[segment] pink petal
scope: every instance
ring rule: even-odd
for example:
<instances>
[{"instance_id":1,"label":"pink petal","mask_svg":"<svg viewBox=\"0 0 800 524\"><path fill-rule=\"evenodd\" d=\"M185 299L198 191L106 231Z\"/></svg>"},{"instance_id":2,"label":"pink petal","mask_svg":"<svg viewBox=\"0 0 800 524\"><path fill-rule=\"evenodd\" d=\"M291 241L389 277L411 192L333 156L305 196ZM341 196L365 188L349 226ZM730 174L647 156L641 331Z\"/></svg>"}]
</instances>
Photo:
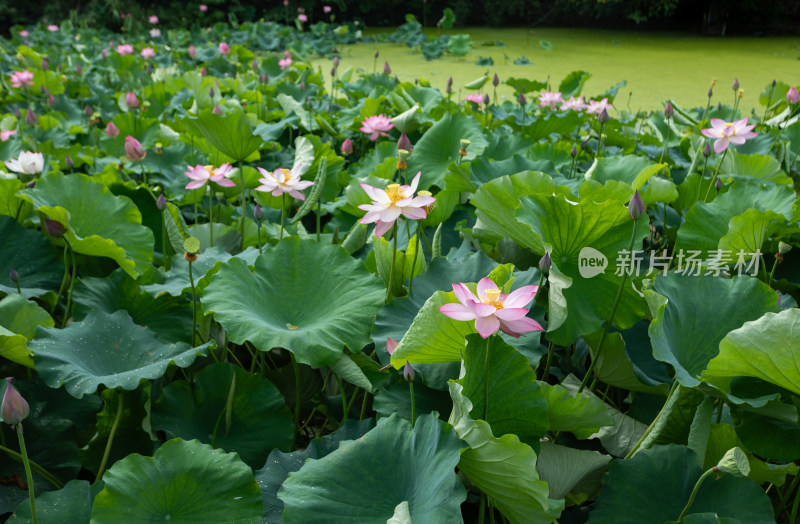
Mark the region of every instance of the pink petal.
<instances>
[{"instance_id":1,"label":"pink petal","mask_svg":"<svg viewBox=\"0 0 800 524\"><path fill-rule=\"evenodd\" d=\"M388 337L386 345L387 352L391 355L392 355L397 346L398 346L399 342L394 340Z\"/></svg>"},{"instance_id":2,"label":"pink petal","mask_svg":"<svg viewBox=\"0 0 800 524\"><path fill-rule=\"evenodd\" d=\"M380 238L384 234L390 230L394 223L394 221L388 222L381 221L379 220L376 225L375 231L376 237Z\"/></svg>"},{"instance_id":3,"label":"pink petal","mask_svg":"<svg viewBox=\"0 0 800 524\"><path fill-rule=\"evenodd\" d=\"M486 317L493 316L497 309L493 306L489 304L486 304L470 300L467 302L467 306L474 312L477 317Z\"/></svg>"},{"instance_id":4,"label":"pink petal","mask_svg":"<svg viewBox=\"0 0 800 524\"><path fill-rule=\"evenodd\" d=\"M488 289L498 289L498 286L491 280L487 277L484 277L478 282L477 287L478 296L482 300L486 299L485 291Z\"/></svg>"},{"instance_id":5,"label":"pink petal","mask_svg":"<svg viewBox=\"0 0 800 524\"><path fill-rule=\"evenodd\" d=\"M229 179L222 177L218 180L214 180L214 182L223 187L235 187L235 183Z\"/></svg>"},{"instance_id":6,"label":"pink petal","mask_svg":"<svg viewBox=\"0 0 800 524\"><path fill-rule=\"evenodd\" d=\"M718 130L712 129L702 129L701 132L704 136L711 138L718 138L722 135Z\"/></svg>"},{"instance_id":7,"label":"pink petal","mask_svg":"<svg viewBox=\"0 0 800 524\"><path fill-rule=\"evenodd\" d=\"M533 331L542 331L544 330L538 322L526 316L518 320L504 321L506 320L501 321L501 328L504 328L503 331L509 334L522 334Z\"/></svg>"},{"instance_id":8,"label":"pink petal","mask_svg":"<svg viewBox=\"0 0 800 524\"><path fill-rule=\"evenodd\" d=\"M723 137L725 138L720 138L715 141L714 144L714 149L717 154L721 153L727 149L728 145L729 138L727 137Z\"/></svg>"},{"instance_id":9,"label":"pink petal","mask_svg":"<svg viewBox=\"0 0 800 524\"><path fill-rule=\"evenodd\" d=\"M432 204L436 201L435 197L431 196L418 196L411 199L409 203L406 204L407 207L423 207ZM400 205L400 202L397 203Z\"/></svg>"},{"instance_id":10,"label":"pink petal","mask_svg":"<svg viewBox=\"0 0 800 524\"><path fill-rule=\"evenodd\" d=\"M367 224L375 222L379 221L380 215L378 212L370 211L361 218L358 222L362 224Z\"/></svg>"},{"instance_id":11,"label":"pink petal","mask_svg":"<svg viewBox=\"0 0 800 524\"><path fill-rule=\"evenodd\" d=\"M360 184L362 188L365 192L373 201L385 204L391 201L386 194L385 191L363 183Z\"/></svg>"},{"instance_id":12,"label":"pink petal","mask_svg":"<svg viewBox=\"0 0 800 524\"><path fill-rule=\"evenodd\" d=\"M475 323L475 328L478 332L484 339L495 333L499 329L500 325L500 321L494 316L490 316L486 317L482 317L476 318Z\"/></svg>"},{"instance_id":13,"label":"pink petal","mask_svg":"<svg viewBox=\"0 0 800 524\"><path fill-rule=\"evenodd\" d=\"M710 120L713 129L714 128L725 128L725 126L726 122L724 120L716 118L714 118Z\"/></svg>"},{"instance_id":14,"label":"pink petal","mask_svg":"<svg viewBox=\"0 0 800 524\"><path fill-rule=\"evenodd\" d=\"M298 191L294 190L292 190L288 192L290 196L301 201L305 201L305 198L303 194Z\"/></svg>"},{"instance_id":15,"label":"pink petal","mask_svg":"<svg viewBox=\"0 0 800 524\"><path fill-rule=\"evenodd\" d=\"M196 180L191 182L186 185L186 189L196 189L202 187L206 184L206 180Z\"/></svg>"},{"instance_id":16,"label":"pink petal","mask_svg":"<svg viewBox=\"0 0 800 524\"><path fill-rule=\"evenodd\" d=\"M296 183L295 182L294 187L298 190L303 190L315 184L314 183L313 181L301 181Z\"/></svg>"},{"instance_id":17,"label":"pink petal","mask_svg":"<svg viewBox=\"0 0 800 524\"><path fill-rule=\"evenodd\" d=\"M736 136L731 136L726 139L731 143L736 145L740 145L745 143L746 139L744 136L734 135Z\"/></svg>"},{"instance_id":18,"label":"pink petal","mask_svg":"<svg viewBox=\"0 0 800 524\"><path fill-rule=\"evenodd\" d=\"M410 193L412 194L417 191L416 190L418 186L420 177L421 177L421 171L419 171L412 180L411 184L409 187Z\"/></svg>"},{"instance_id":19,"label":"pink petal","mask_svg":"<svg viewBox=\"0 0 800 524\"><path fill-rule=\"evenodd\" d=\"M400 208L394 207L389 207L380 212L381 217L380 220L386 222L394 222L400 216L401 212Z\"/></svg>"},{"instance_id":20,"label":"pink petal","mask_svg":"<svg viewBox=\"0 0 800 524\"><path fill-rule=\"evenodd\" d=\"M460 283L458 284L453 284L453 290L455 294L458 299L462 304L467 305L470 301L475 302L480 302L479 300L464 283Z\"/></svg>"},{"instance_id":21,"label":"pink petal","mask_svg":"<svg viewBox=\"0 0 800 524\"><path fill-rule=\"evenodd\" d=\"M527 306L534 298L538 290L538 286L530 285L528 286L524 286L510 293L504 302L504 308L519 308Z\"/></svg>"},{"instance_id":22,"label":"pink petal","mask_svg":"<svg viewBox=\"0 0 800 524\"><path fill-rule=\"evenodd\" d=\"M282 188L278 186L271 192L272 196L273 196L277 197L282 195L284 192Z\"/></svg>"},{"instance_id":23,"label":"pink petal","mask_svg":"<svg viewBox=\"0 0 800 524\"><path fill-rule=\"evenodd\" d=\"M517 320L521 318L526 316L529 310L525 308L504 308L496 311L495 314L500 320L506 321L510 321Z\"/></svg>"},{"instance_id":24,"label":"pink petal","mask_svg":"<svg viewBox=\"0 0 800 524\"><path fill-rule=\"evenodd\" d=\"M419 208L407 207L402 209L402 214L408 218L413 219L425 219L427 215L426 210Z\"/></svg>"},{"instance_id":25,"label":"pink petal","mask_svg":"<svg viewBox=\"0 0 800 524\"><path fill-rule=\"evenodd\" d=\"M452 303L448 303L439 307L439 311L450 318L460 321L466 321L476 319L475 314L468 308L460 304Z\"/></svg>"}]
</instances>

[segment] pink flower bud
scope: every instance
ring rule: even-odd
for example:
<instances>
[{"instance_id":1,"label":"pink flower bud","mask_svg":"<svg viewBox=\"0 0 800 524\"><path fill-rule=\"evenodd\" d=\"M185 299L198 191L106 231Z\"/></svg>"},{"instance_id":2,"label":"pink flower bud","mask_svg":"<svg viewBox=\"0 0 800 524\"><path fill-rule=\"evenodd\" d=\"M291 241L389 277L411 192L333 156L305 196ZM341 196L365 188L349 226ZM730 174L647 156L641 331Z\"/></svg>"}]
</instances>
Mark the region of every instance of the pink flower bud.
<instances>
[{"instance_id":1,"label":"pink flower bud","mask_svg":"<svg viewBox=\"0 0 800 524\"><path fill-rule=\"evenodd\" d=\"M17 283L19 282L19 277L18 273L14 269L10 269L9 273L9 277L12 282Z\"/></svg>"},{"instance_id":2,"label":"pink flower bud","mask_svg":"<svg viewBox=\"0 0 800 524\"><path fill-rule=\"evenodd\" d=\"M25 119L27 124L31 126L35 126L38 122L38 118L33 109L31 108L26 112Z\"/></svg>"},{"instance_id":3,"label":"pink flower bud","mask_svg":"<svg viewBox=\"0 0 800 524\"><path fill-rule=\"evenodd\" d=\"M13 425L21 423L29 414L29 405L25 400L16 390L13 386L14 379L10 377L6 379L8 383L0 408L0 415L6 423Z\"/></svg>"},{"instance_id":4,"label":"pink flower bud","mask_svg":"<svg viewBox=\"0 0 800 524\"><path fill-rule=\"evenodd\" d=\"M645 210L645 206L643 201L637 190L628 205L629 215L631 219L636 220L641 217Z\"/></svg>"},{"instance_id":5,"label":"pink flower bud","mask_svg":"<svg viewBox=\"0 0 800 524\"><path fill-rule=\"evenodd\" d=\"M264 217L264 213L262 207L258 204L257 203L254 209L254 217L257 222L261 223L262 222Z\"/></svg>"},{"instance_id":6,"label":"pink flower bud","mask_svg":"<svg viewBox=\"0 0 800 524\"><path fill-rule=\"evenodd\" d=\"M407 382L413 382L414 378L414 372L413 368L408 361L406 361L403 372L404 377Z\"/></svg>"},{"instance_id":7,"label":"pink flower bud","mask_svg":"<svg viewBox=\"0 0 800 524\"><path fill-rule=\"evenodd\" d=\"M85 105L84 112L87 117L91 117L93 114L93 110L89 104Z\"/></svg>"},{"instance_id":8,"label":"pink flower bud","mask_svg":"<svg viewBox=\"0 0 800 524\"><path fill-rule=\"evenodd\" d=\"M216 103L212 109L212 113L218 115L222 115L222 112L220 106L217 104Z\"/></svg>"},{"instance_id":9,"label":"pink flower bud","mask_svg":"<svg viewBox=\"0 0 800 524\"><path fill-rule=\"evenodd\" d=\"M45 229L48 235L55 238L60 238L64 235L66 231L66 227L58 221L47 218L45 218Z\"/></svg>"},{"instance_id":10,"label":"pink flower bud","mask_svg":"<svg viewBox=\"0 0 800 524\"><path fill-rule=\"evenodd\" d=\"M68 153L65 157L65 159L64 163L66 168L71 170L74 166L74 162Z\"/></svg>"},{"instance_id":11,"label":"pink flower bud","mask_svg":"<svg viewBox=\"0 0 800 524\"><path fill-rule=\"evenodd\" d=\"M40 66L42 70L46 70L49 68L49 64L47 59L46 57L42 59L41 62Z\"/></svg>"},{"instance_id":12,"label":"pink flower bud","mask_svg":"<svg viewBox=\"0 0 800 524\"><path fill-rule=\"evenodd\" d=\"M202 12L207 12L208 8L208 6L204 4L200 4L199 7L199 11Z\"/></svg>"},{"instance_id":13,"label":"pink flower bud","mask_svg":"<svg viewBox=\"0 0 800 524\"><path fill-rule=\"evenodd\" d=\"M189 55L193 60L196 56L196 50L194 46L192 45L191 44L188 48L188 53Z\"/></svg>"},{"instance_id":14,"label":"pink flower bud","mask_svg":"<svg viewBox=\"0 0 800 524\"><path fill-rule=\"evenodd\" d=\"M674 112L674 108L671 102L671 101L668 100L665 106L664 112L665 118L669 119L673 116Z\"/></svg>"},{"instance_id":15,"label":"pink flower bud","mask_svg":"<svg viewBox=\"0 0 800 524\"><path fill-rule=\"evenodd\" d=\"M407 135L403 132L398 140L397 146L398 150L402 149L410 153L414 149Z\"/></svg>"},{"instance_id":16,"label":"pink flower bud","mask_svg":"<svg viewBox=\"0 0 800 524\"><path fill-rule=\"evenodd\" d=\"M551 266L551 260L550 255L547 251L544 256L539 260L538 267L541 273L548 274Z\"/></svg>"},{"instance_id":17,"label":"pink flower bud","mask_svg":"<svg viewBox=\"0 0 800 524\"><path fill-rule=\"evenodd\" d=\"M386 75L390 75L391 73L391 69L388 63L389 62L385 62L383 70L383 73Z\"/></svg>"},{"instance_id":18,"label":"pink flower bud","mask_svg":"<svg viewBox=\"0 0 800 524\"><path fill-rule=\"evenodd\" d=\"M788 103L793 105L796 104L800 101L800 93L796 87L792 86L788 91L786 95L786 99Z\"/></svg>"},{"instance_id":19,"label":"pink flower bud","mask_svg":"<svg viewBox=\"0 0 800 524\"><path fill-rule=\"evenodd\" d=\"M341 151L343 155L349 155L353 153L353 145L352 140L348 138L343 142L341 147Z\"/></svg>"},{"instance_id":20,"label":"pink flower bud","mask_svg":"<svg viewBox=\"0 0 800 524\"><path fill-rule=\"evenodd\" d=\"M157 199L156 202L156 206L158 210L163 211L167 208L167 202L164 193L161 193Z\"/></svg>"},{"instance_id":21,"label":"pink flower bud","mask_svg":"<svg viewBox=\"0 0 800 524\"><path fill-rule=\"evenodd\" d=\"M127 92L125 97L125 101L128 108L135 108L139 107L139 101L135 93L131 92Z\"/></svg>"},{"instance_id":22,"label":"pink flower bud","mask_svg":"<svg viewBox=\"0 0 800 524\"><path fill-rule=\"evenodd\" d=\"M225 42L221 42L218 47L219 48L219 52L224 55L228 55L230 51L230 49L229 45Z\"/></svg>"},{"instance_id":23,"label":"pink flower bud","mask_svg":"<svg viewBox=\"0 0 800 524\"><path fill-rule=\"evenodd\" d=\"M499 76L495 73L492 80L492 83L494 87L497 87L499 84L500 83Z\"/></svg>"},{"instance_id":24,"label":"pink flower bud","mask_svg":"<svg viewBox=\"0 0 800 524\"><path fill-rule=\"evenodd\" d=\"M124 148L126 153L126 157L130 160L135 161L140 161L145 158L146 152L143 148L140 142L131 136L126 136L125 141Z\"/></svg>"},{"instance_id":25,"label":"pink flower bud","mask_svg":"<svg viewBox=\"0 0 800 524\"><path fill-rule=\"evenodd\" d=\"M334 68L338 68L339 64L340 64L340 60L339 56L335 56L333 60L333 64Z\"/></svg>"},{"instance_id":26,"label":"pink flower bud","mask_svg":"<svg viewBox=\"0 0 800 524\"><path fill-rule=\"evenodd\" d=\"M54 95L50 94L48 97L47 102L47 104L51 107L55 105L55 102Z\"/></svg>"},{"instance_id":27,"label":"pink flower bud","mask_svg":"<svg viewBox=\"0 0 800 524\"><path fill-rule=\"evenodd\" d=\"M106 132L107 136L111 138L115 138L118 136L120 132L113 122L109 122L106 128Z\"/></svg>"}]
</instances>

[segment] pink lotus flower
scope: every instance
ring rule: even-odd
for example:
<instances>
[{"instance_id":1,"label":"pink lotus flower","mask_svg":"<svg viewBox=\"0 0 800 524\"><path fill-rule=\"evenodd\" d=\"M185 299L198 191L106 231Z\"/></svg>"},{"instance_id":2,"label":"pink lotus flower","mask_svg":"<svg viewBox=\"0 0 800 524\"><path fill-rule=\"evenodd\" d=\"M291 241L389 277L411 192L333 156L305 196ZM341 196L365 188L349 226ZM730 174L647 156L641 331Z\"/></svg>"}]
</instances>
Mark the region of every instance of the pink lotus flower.
<instances>
[{"instance_id":1,"label":"pink lotus flower","mask_svg":"<svg viewBox=\"0 0 800 524\"><path fill-rule=\"evenodd\" d=\"M135 93L131 92L127 92L125 97L125 101L128 108L135 108L139 107L139 101Z\"/></svg>"},{"instance_id":2,"label":"pink lotus flower","mask_svg":"<svg viewBox=\"0 0 800 524\"><path fill-rule=\"evenodd\" d=\"M409 219L424 219L427 215L426 209L435 202L435 197L426 195L422 196L414 196L421 175L419 171L410 185L389 184L385 190L364 184L360 185L372 200L372 204L362 204L357 207L368 212L358 221L363 224L376 223L375 233L378 238L388 231L401 214Z\"/></svg>"},{"instance_id":3,"label":"pink lotus flower","mask_svg":"<svg viewBox=\"0 0 800 524\"><path fill-rule=\"evenodd\" d=\"M29 151L20 152L18 158L5 161L5 165L12 171L18 173L32 175L42 172L44 160L42 153L36 153Z\"/></svg>"},{"instance_id":4,"label":"pink lotus flower","mask_svg":"<svg viewBox=\"0 0 800 524\"><path fill-rule=\"evenodd\" d=\"M305 200L304 195L299 192L315 184L313 181L308 181L300 179L302 167L302 164L298 164L290 170L283 168L277 169L271 173L263 168L258 167L257 170L264 176L258 180L262 185L255 188L256 191L269 192L276 197L287 193L292 197L301 201Z\"/></svg>"},{"instance_id":5,"label":"pink lotus flower","mask_svg":"<svg viewBox=\"0 0 800 524\"><path fill-rule=\"evenodd\" d=\"M134 49L132 45L128 44L120 44L116 46L116 52L122 56L130 55L134 53Z\"/></svg>"},{"instance_id":6,"label":"pink lotus flower","mask_svg":"<svg viewBox=\"0 0 800 524\"><path fill-rule=\"evenodd\" d=\"M200 4L198 7L200 12L205 12L208 10L208 6L204 4Z\"/></svg>"},{"instance_id":7,"label":"pink lotus flower","mask_svg":"<svg viewBox=\"0 0 800 524\"><path fill-rule=\"evenodd\" d=\"M568 101L563 101L559 109L563 111L573 110L577 112L580 112L586 108L586 105L583 97L580 97L576 100L572 95Z\"/></svg>"},{"instance_id":8,"label":"pink lotus flower","mask_svg":"<svg viewBox=\"0 0 800 524\"><path fill-rule=\"evenodd\" d=\"M152 16L149 16L148 21L150 24L154 25L159 23L159 19L158 16L154 15L150 15Z\"/></svg>"},{"instance_id":9,"label":"pink lotus flower","mask_svg":"<svg viewBox=\"0 0 800 524\"><path fill-rule=\"evenodd\" d=\"M703 135L710 138L715 138L714 147L715 152L719 154L726 150L730 144L740 145L745 143L746 139L755 137L756 133L752 131L756 124L746 125L748 118L729 123L719 119L711 119L711 128L700 130Z\"/></svg>"},{"instance_id":10,"label":"pink lotus flower","mask_svg":"<svg viewBox=\"0 0 800 524\"><path fill-rule=\"evenodd\" d=\"M119 135L120 131L117 127L113 122L109 122L107 126L105 131L108 137L112 138L116 138Z\"/></svg>"},{"instance_id":11,"label":"pink lotus flower","mask_svg":"<svg viewBox=\"0 0 800 524\"><path fill-rule=\"evenodd\" d=\"M149 59L154 57L155 55L155 51L150 47L145 47L140 53L141 56L145 59Z\"/></svg>"},{"instance_id":12,"label":"pink lotus flower","mask_svg":"<svg viewBox=\"0 0 800 524\"><path fill-rule=\"evenodd\" d=\"M368 117L363 121L360 130L362 132L370 135L370 140L375 141L380 136L388 136L387 131L391 130L394 126L388 117L381 114L379 115L375 115Z\"/></svg>"},{"instance_id":13,"label":"pink lotus flower","mask_svg":"<svg viewBox=\"0 0 800 524\"><path fill-rule=\"evenodd\" d=\"M326 14L328 14L332 12L332 7L328 5L323 5L323 12Z\"/></svg>"},{"instance_id":14,"label":"pink lotus flower","mask_svg":"<svg viewBox=\"0 0 800 524\"><path fill-rule=\"evenodd\" d=\"M539 102L539 107L548 107L553 110L557 109L555 105L564 103L564 101L561 97L561 92L554 92L544 91L539 94L538 98Z\"/></svg>"},{"instance_id":15,"label":"pink lotus flower","mask_svg":"<svg viewBox=\"0 0 800 524\"><path fill-rule=\"evenodd\" d=\"M589 106L586 111L587 114L595 114L599 115L603 110L607 110L614 107L614 106L608 103L608 99L606 97L600 101L590 100L589 102Z\"/></svg>"},{"instance_id":16,"label":"pink lotus flower","mask_svg":"<svg viewBox=\"0 0 800 524\"><path fill-rule=\"evenodd\" d=\"M29 36L29 32L26 30L22 30L19 32L19 36L23 38L27 38Z\"/></svg>"},{"instance_id":17,"label":"pink lotus flower","mask_svg":"<svg viewBox=\"0 0 800 524\"><path fill-rule=\"evenodd\" d=\"M53 32L55 32L59 31L59 26L54 24L52 24L47 26L48 31Z\"/></svg>"},{"instance_id":18,"label":"pink lotus flower","mask_svg":"<svg viewBox=\"0 0 800 524\"><path fill-rule=\"evenodd\" d=\"M278 64L279 64L281 70L283 70L291 66L293 60L289 57L285 57L285 58L279 60Z\"/></svg>"},{"instance_id":19,"label":"pink lotus flower","mask_svg":"<svg viewBox=\"0 0 800 524\"><path fill-rule=\"evenodd\" d=\"M800 93L796 87L792 86L788 91L786 95L786 99L788 103L793 105L798 103L800 100Z\"/></svg>"},{"instance_id":20,"label":"pink lotus flower","mask_svg":"<svg viewBox=\"0 0 800 524\"><path fill-rule=\"evenodd\" d=\"M11 136L17 133L17 131L15 130L7 130L5 131L0 131L0 141L4 142L8 140Z\"/></svg>"},{"instance_id":21,"label":"pink lotus flower","mask_svg":"<svg viewBox=\"0 0 800 524\"><path fill-rule=\"evenodd\" d=\"M187 166L189 170L184 173L193 180L186 185L186 189L196 189L204 186L209 181L213 182L222 187L234 187L236 184L225 176L233 170L231 164L226 163L215 169L210 165L203 166L198 164L195 167Z\"/></svg>"},{"instance_id":22,"label":"pink lotus flower","mask_svg":"<svg viewBox=\"0 0 800 524\"><path fill-rule=\"evenodd\" d=\"M12 384L16 381L11 377L6 378L7 385L0 407L0 416L2 416L3 421L13 426L22 422L28 415L30 411L29 405L26 401L16 390Z\"/></svg>"},{"instance_id":23,"label":"pink lotus flower","mask_svg":"<svg viewBox=\"0 0 800 524\"><path fill-rule=\"evenodd\" d=\"M344 155L348 155L353 153L353 145L352 140L348 138L342 143L341 148L341 153Z\"/></svg>"},{"instance_id":24,"label":"pink lotus flower","mask_svg":"<svg viewBox=\"0 0 800 524\"><path fill-rule=\"evenodd\" d=\"M191 44L188 48L188 53L189 55L193 60L196 56L196 50L194 46L192 45Z\"/></svg>"},{"instance_id":25,"label":"pink lotus flower","mask_svg":"<svg viewBox=\"0 0 800 524\"><path fill-rule=\"evenodd\" d=\"M29 86L33 85L33 73L27 70L19 72L12 72L10 76L10 80L12 88L20 88L24 86Z\"/></svg>"},{"instance_id":26,"label":"pink lotus flower","mask_svg":"<svg viewBox=\"0 0 800 524\"><path fill-rule=\"evenodd\" d=\"M473 94L467 95L464 97L466 101L474 103L478 105L479 107L483 102L483 97L484 96L479 93L475 93Z\"/></svg>"},{"instance_id":27,"label":"pink lotus flower","mask_svg":"<svg viewBox=\"0 0 800 524\"><path fill-rule=\"evenodd\" d=\"M297 18L300 22L304 23L308 21L308 19L307 15L301 13L301 14L298 15Z\"/></svg>"},{"instance_id":28,"label":"pink lotus flower","mask_svg":"<svg viewBox=\"0 0 800 524\"><path fill-rule=\"evenodd\" d=\"M140 161L144 159L146 155L146 152L143 148L140 142L131 136L126 136L125 140L124 149L126 153L126 157L130 160L135 161Z\"/></svg>"},{"instance_id":29,"label":"pink lotus flower","mask_svg":"<svg viewBox=\"0 0 800 524\"><path fill-rule=\"evenodd\" d=\"M219 51L220 53L224 55L228 55L230 51L230 49L229 45L225 42L220 42L219 47L218 45Z\"/></svg>"},{"instance_id":30,"label":"pink lotus flower","mask_svg":"<svg viewBox=\"0 0 800 524\"><path fill-rule=\"evenodd\" d=\"M156 38L161 36L161 32L160 29L156 28L154 28L150 30L149 33L152 38Z\"/></svg>"},{"instance_id":31,"label":"pink lotus flower","mask_svg":"<svg viewBox=\"0 0 800 524\"><path fill-rule=\"evenodd\" d=\"M503 294L496 284L488 278L483 278L477 285L477 297L464 283L452 284L454 293L461 304L451 303L440 306L439 311L452 319L462 321L475 320L475 329L483 338L487 338L499 329L515 338L527 332L544 330L540 324L526 316L530 309L524 307L533 300L539 287L531 285L522 287L509 294Z\"/></svg>"}]
</instances>

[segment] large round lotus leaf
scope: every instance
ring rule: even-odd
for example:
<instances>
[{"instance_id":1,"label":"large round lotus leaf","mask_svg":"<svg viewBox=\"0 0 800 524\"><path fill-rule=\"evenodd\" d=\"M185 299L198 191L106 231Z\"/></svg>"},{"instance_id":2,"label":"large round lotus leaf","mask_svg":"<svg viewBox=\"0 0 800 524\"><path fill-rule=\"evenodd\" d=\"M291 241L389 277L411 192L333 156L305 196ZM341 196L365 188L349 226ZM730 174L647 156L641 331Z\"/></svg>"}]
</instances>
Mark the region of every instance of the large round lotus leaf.
<instances>
[{"instance_id":1,"label":"large round lotus leaf","mask_svg":"<svg viewBox=\"0 0 800 524\"><path fill-rule=\"evenodd\" d=\"M466 499L466 491L455 472L462 444L451 427L438 420L435 415L425 415L418 418L413 430L409 422L395 416L380 421L377 427L355 441L343 442L337 450L320 459L307 462L299 471L290 474L277 493L285 505L284 520L286 524L298 523L335 524L343 522L357 522L361 524L383 524L392 517L398 504L408 501L412 522L463 523L459 505Z\"/></svg>"},{"instance_id":2,"label":"large round lotus leaf","mask_svg":"<svg viewBox=\"0 0 800 524\"><path fill-rule=\"evenodd\" d=\"M49 291L55 292L58 288L63 277L64 269L61 253L43 236L38 232L25 228L11 217L7 216L0 216L0 283L0 291L8 294L17 293L16 284L10 280L10 270L15 270L18 274L22 294L27 297L40 296Z\"/></svg>"},{"instance_id":3,"label":"large round lotus leaf","mask_svg":"<svg viewBox=\"0 0 800 524\"><path fill-rule=\"evenodd\" d=\"M262 466L271 450L277 448L284 450L291 448L294 428L291 415L282 395L273 384L259 375L252 374L239 367L224 363L218 363L203 368L196 376L194 382L180 381L172 382L163 389L161 396L152 408L151 420L153 429L164 431L168 438L196 439L227 451L238 452L242 460L254 468Z\"/></svg>"},{"instance_id":4,"label":"large round lotus leaf","mask_svg":"<svg viewBox=\"0 0 800 524\"><path fill-rule=\"evenodd\" d=\"M746 322L758 319L767 312L777 310L777 294L762 282L747 276L728 278L682 276L673 274L656 278L652 291L644 291L655 317L649 329L655 359L674 365L677 380L684 386L693 387L698 386L701 373L719 352L720 341L730 332L741 327Z\"/></svg>"},{"instance_id":5,"label":"large round lotus leaf","mask_svg":"<svg viewBox=\"0 0 800 524\"><path fill-rule=\"evenodd\" d=\"M185 343L166 344L158 339L153 332L134 323L127 311L120 310L112 314L96 311L90 312L83 321L74 323L63 329L38 329L36 339L30 344L36 366L42 379L51 387L57 388L64 384L71 395L80 398L85 394L95 392L101 383L110 388L136 389L142 379L154 379L162 376L171 362L185 368L192 364L198 355L204 354L209 343L193 348Z\"/></svg>"},{"instance_id":6,"label":"large round lotus leaf","mask_svg":"<svg viewBox=\"0 0 800 524\"><path fill-rule=\"evenodd\" d=\"M173 439L161 446L152 458L133 454L114 464L102 477L106 487L96 496L92 512L92 522L102 523L111 522L139 523L164 522L190 524L231 522L257 524L261 522L262 507L259 488L249 467L242 462L236 454L213 449L208 445L195 440L187 441Z\"/></svg>"},{"instance_id":7,"label":"large round lotus leaf","mask_svg":"<svg viewBox=\"0 0 800 524\"><path fill-rule=\"evenodd\" d=\"M37 496L36 501L37 522L44 524L53 524L69 522L71 524L89 524L91 516L93 498L99 490L100 483L91 486L86 480L71 480L60 490L47 492ZM33 522L31 512L29 500L27 498L18 504L12 517L8 522L16 524L28 524Z\"/></svg>"},{"instance_id":8,"label":"large round lotus leaf","mask_svg":"<svg viewBox=\"0 0 800 524\"><path fill-rule=\"evenodd\" d=\"M214 314L215 318L227 331L229 339L235 343L244 343L247 339L263 352L275 347L283 347L295 354L298 361L316 368L334 363L339 359L345 346L357 352L370 342L369 336L375 315L383 304L385 289L377 277L367 272L360 262L350 257L343 248L290 236L259 257L252 272L242 259L234 258L223 264L206 289L202 300L206 312Z\"/></svg>"},{"instance_id":9,"label":"large round lotus leaf","mask_svg":"<svg viewBox=\"0 0 800 524\"><path fill-rule=\"evenodd\" d=\"M34 338L37 326L50 327L54 325L53 319L47 312L34 302L26 299L22 294L10 294L0 301L0 355L14 362L33 368L34 364L27 346L27 341Z\"/></svg>"},{"instance_id":10,"label":"large round lotus leaf","mask_svg":"<svg viewBox=\"0 0 800 524\"><path fill-rule=\"evenodd\" d=\"M588 524L603 524L611 522L623 524L662 523L677 520L688 500L694 486L702 473L695 452L683 446L669 445L655 447L639 452L631 459L615 461L611 466L594 511L590 515ZM749 524L767 524L775 522L769 498L755 482L746 478L722 474L708 477L699 490L688 514L714 512L720 517L733 517Z\"/></svg>"},{"instance_id":11,"label":"large round lotus leaf","mask_svg":"<svg viewBox=\"0 0 800 524\"><path fill-rule=\"evenodd\" d=\"M153 256L154 236L151 230L143 225L140 211L128 197L114 196L105 185L94 182L90 177L80 174L66 176L62 174L51 174L38 181L34 189L25 190L20 193L33 204L35 210L67 227L65 236L75 252L92 256L107 257L116 261L131 277L135 278L144 272L151 263Z\"/></svg>"}]
</instances>

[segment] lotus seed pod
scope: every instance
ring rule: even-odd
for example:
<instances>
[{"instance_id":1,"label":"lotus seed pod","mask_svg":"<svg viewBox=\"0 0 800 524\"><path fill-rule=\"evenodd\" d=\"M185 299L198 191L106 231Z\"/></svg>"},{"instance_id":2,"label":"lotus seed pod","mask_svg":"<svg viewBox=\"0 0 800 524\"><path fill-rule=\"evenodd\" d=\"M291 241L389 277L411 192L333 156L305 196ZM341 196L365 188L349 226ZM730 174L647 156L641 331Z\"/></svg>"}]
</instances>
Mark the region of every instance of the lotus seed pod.
<instances>
[{"instance_id":1,"label":"lotus seed pod","mask_svg":"<svg viewBox=\"0 0 800 524\"><path fill-rule=\"evenodd\" d=\"M743 477L748 477L750 470L750 464L747 456L742 449L738 447L729 449L715 467L716 470L736 476Z\"/></svg>"}]
</instances>

